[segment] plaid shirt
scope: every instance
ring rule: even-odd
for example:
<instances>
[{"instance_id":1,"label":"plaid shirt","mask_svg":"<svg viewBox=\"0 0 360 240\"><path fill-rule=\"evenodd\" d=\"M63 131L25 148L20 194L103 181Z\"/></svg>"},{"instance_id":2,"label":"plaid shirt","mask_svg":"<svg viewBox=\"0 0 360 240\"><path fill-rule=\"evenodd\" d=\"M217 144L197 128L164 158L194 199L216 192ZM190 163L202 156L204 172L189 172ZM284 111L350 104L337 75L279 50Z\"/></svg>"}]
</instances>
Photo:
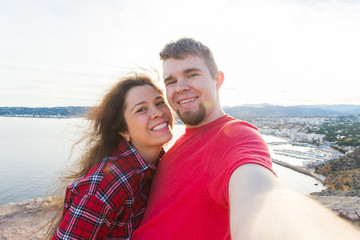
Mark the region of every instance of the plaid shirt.
<instances>
[{"instance_id":1,"label":"plaid shirt","mask_svg":"<svg viewBox=\"0 0 360 240\"><path fill-rule=\"evenodd\" d=\"M129 239L133 232L139 225L143 216L151 182L152 177L156 166L145 162L132 146L126 141L122 139L112 156L104 158L101 162L97 164L84 176L77 181L67 187L64 204L63 217L62 221L57 229L53 239ZM165 153L162 149L160 157Z\"/></svg>"}]
</instances>

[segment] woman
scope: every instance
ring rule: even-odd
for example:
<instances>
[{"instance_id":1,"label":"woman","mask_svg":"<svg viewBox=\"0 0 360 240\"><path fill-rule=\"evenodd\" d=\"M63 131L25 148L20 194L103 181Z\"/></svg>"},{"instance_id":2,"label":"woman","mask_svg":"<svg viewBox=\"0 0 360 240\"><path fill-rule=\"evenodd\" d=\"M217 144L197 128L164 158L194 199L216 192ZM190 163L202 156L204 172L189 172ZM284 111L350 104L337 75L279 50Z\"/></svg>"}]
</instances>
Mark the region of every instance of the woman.
<instances>
[{"instance_id":1,"label":"woman","mask_svg":"<svg viewBox=\"0 0 360 240\"><path fill-rule=\"evenodd\" d=\"M166 104L161 90L145 75L137 75L133 77L123 79L107 92L99 106L94 108L90 114L91 126L91 132L87 135L89 147L78 163L78 170L69 177L76 181L67 187L62 216L53 236L53 239L104 239L112 237L118 239L130 239L131 235L142 219L152 177L158 160L164 152L162 146L173 138L171 131L173 120L170 110Z\"/></svg>"}]
</instances>

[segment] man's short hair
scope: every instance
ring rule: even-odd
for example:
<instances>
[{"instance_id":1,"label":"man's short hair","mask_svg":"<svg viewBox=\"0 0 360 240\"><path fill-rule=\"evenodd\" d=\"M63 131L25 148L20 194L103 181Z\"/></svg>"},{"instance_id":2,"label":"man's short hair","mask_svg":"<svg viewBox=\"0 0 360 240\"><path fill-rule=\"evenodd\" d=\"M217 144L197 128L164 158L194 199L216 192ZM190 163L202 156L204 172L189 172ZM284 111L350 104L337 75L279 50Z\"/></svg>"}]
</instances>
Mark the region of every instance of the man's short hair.
<instances>
[{"instance_id":1,"label":"man's short hair","mask_svg":"<svg viewBox=\"0 0 360 240\"><path fill-rule=\"evenodd\" d=\"M202 58L205 62L210 72L211 76L215 79L218 72L218 68L211 51L209 48L200 42L191 38L181 38L176 41L168 42L160 53L160 58L163 62L170 58L179 59L183 59L189 55L196 56Z\"/></svg>"}]
</instances>

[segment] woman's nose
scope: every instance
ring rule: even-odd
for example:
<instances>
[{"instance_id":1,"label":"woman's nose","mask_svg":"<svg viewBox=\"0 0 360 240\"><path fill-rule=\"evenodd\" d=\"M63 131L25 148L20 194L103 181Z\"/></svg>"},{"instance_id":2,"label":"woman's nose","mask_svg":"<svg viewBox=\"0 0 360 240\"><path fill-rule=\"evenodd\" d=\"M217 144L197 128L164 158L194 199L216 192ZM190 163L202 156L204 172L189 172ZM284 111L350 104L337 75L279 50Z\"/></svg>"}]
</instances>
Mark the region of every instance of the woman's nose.
<instances>
[{"instance_id":1,"label":"woman's nose","mask_svg":"<svg viewBox=\"0 0 360 240\"><path fill-rule=\"evenodd\" d=\"M163 114L163 112L159 109L156 107L154 107L151 112L151 118L154 119L161 117Z\"/></svg>"}]
</instances>

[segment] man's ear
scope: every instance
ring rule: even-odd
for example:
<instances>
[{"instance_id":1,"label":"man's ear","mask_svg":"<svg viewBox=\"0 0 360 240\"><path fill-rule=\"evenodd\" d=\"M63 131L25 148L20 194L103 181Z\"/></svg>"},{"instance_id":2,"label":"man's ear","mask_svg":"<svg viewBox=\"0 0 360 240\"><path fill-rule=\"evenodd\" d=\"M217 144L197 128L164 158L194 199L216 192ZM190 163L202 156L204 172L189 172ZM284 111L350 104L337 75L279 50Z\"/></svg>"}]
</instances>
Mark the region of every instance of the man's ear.
<instances>
[{"instance_id":1,"label":"man's ear","mask_svg":"<svg viewBox=\"0 0 360 240\"><path fill-rule=\"evenodd\" d=\"M119 135L125 138L126 141L130 142L131 139L129 134L127 133L123 133L119 131L118 134Z\"/></svg>"},{"instance_id":2,"label":"man's ear","mask_svg":"<svg viewBox=\"0 0 360 240\"><path fill-rule=\"evenodd\" d=\"M220 71L219 71L216 76L216 86L218 90L219 90L222 85L224 81L224 73Z\"/></svg>"}]
</instances>

